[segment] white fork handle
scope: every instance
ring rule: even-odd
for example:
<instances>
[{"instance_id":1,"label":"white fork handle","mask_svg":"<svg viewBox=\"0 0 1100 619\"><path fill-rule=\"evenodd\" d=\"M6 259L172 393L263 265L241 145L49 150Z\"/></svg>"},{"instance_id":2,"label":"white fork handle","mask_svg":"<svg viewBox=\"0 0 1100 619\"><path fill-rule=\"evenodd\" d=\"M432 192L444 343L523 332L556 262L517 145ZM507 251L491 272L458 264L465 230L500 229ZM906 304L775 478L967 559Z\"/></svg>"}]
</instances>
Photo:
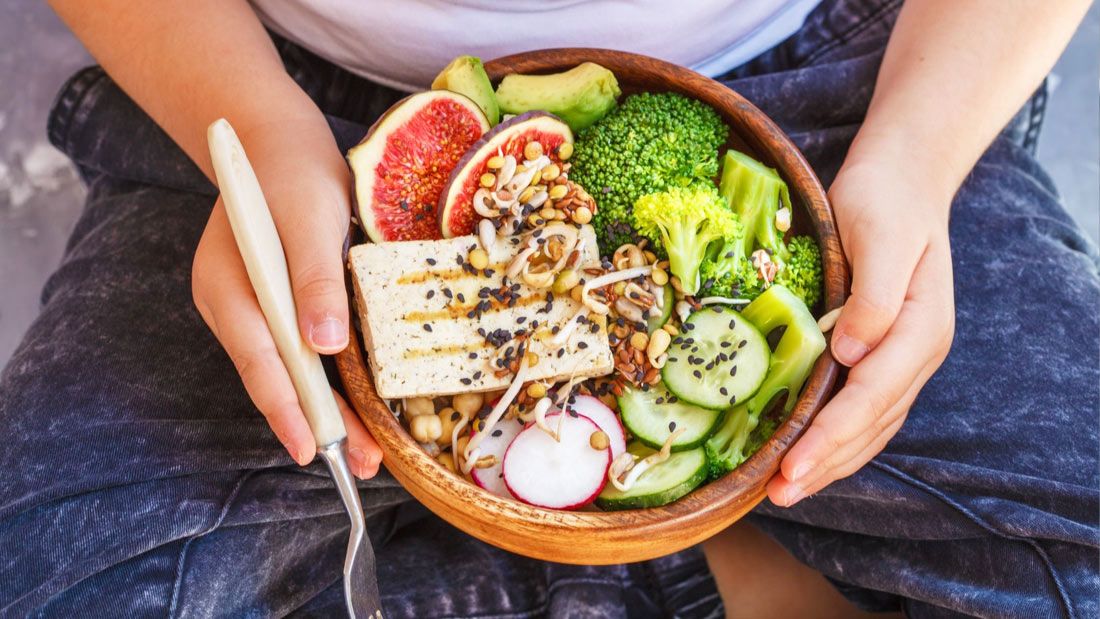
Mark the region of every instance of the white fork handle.
<instances>
[{"instance_id":1,"label":"white fork handle","mask_svg":"<svg viewBox=\"0 0 1100 619\"><path fill-rule=\"evenodd\" d=\"M330 445L346 437L346 430L318 354L311 349L301 336L284 251L274 222L258 181L239 140L230 124L222 118L209 125L208 141L217 181L231 227L252 285L282 361L287 369L300 403L318 446Z\"/></svg>"}]
</instances>

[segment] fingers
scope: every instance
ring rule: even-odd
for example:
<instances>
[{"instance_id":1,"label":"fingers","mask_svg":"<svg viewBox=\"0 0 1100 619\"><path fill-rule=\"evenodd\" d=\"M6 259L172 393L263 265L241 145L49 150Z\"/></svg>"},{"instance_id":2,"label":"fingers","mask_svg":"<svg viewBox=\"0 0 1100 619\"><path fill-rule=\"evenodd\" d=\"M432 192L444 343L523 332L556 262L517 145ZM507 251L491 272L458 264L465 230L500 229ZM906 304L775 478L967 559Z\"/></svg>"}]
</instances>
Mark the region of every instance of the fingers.
<instances>
[{"instance_id":1,"label":"fingers","mask_svg":"<svg viewBox=\"0 0 1100 619\"><path fill-rule=\"evenodd\" d=\"M285 250L297 310L299 326L303 337L317 353L334 354L345 348L349 337L349 310L342 258L342 249L350 218L348 200L342 188L330 187L328 183L323 183L309 191L286 194L280 194L278 204L272 203L273 213Z\"/></svg>"},{"instance_id":2,"label":"fingers","mask_svg":"<svg viewBox=\"0 0 1100 619\"><path fill-rule=\"evenodd\" d=\"M852 292L834 329L831 346L834 357L840 362L849 366L855 365L882 340L896 319L906 297L911 275L926 249L926 242L915 242L906 236L912 232L897 221L879 217L857 222L853 242L847 247L849 260L853 267Z\"/></svg>"},{"instance_id":3,"label":"fingers","mask_svg":"<svg viewBox=\"0 0 1100 619\"><path fill-rule=\"evenodd\" d=\"M355 413L341 396L334 391L335 397L346 427L348 436L349 464L354 475L361 479L370 479L377 474L382 458L381 449Z\"/></svg>"},{"instance_id":4,"label":"fingers","mask_svg":"<svg viewBox=\"0 0 1100 619\"><path fill-rule=\"evenodd\" d=\"M950 284L950 255L945 246L935 246L922 259L913 278L907 301L885 339L851 371L847 384L818 415L781 464L781 474L769 484L769 495L778 505L789 505L835 480L854 472L878 451L865 455L873 445L880 449L898 429L917 394L946 356L953 332L953 308Z\"/></svg>"},{"instance_id":5,"label":"fingers","mask_svg":"<svg viewBox=\"0 0 1100 619\"><path fill-rule=\"evenodd\" d=\"M307 464L314 458L316 449L314 438L301 410L291 381L276 348L250 284L223 207L219 199L198 247L193 270L193 293L201 314L231 358L252 401L264 416L279 440L298 464Z\"/></svg>"}]
</instances>

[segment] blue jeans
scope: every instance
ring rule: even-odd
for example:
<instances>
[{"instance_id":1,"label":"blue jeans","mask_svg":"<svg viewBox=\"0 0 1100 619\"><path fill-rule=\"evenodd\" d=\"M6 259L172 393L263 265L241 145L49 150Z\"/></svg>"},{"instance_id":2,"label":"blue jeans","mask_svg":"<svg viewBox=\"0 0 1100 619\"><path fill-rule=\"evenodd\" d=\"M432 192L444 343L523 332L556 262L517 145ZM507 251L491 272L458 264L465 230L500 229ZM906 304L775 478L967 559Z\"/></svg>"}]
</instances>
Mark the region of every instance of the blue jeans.
<instances>
[{"instance_id":1,"label":"blue jeans","mask_svg":"<svg viewBox=\"0 0 1100 619\"><path fill-rule=\"evenodd\" d=\"M50 138L75 161L89 187L88 201L58 269L45 286L42 310L0 379L0 616L90 617L199 616L340 616L340 566L347 533L347 519L322 466L295 467L250 403L228 360L191 305L190 261L214 200L215 190L173 143L99 69L82 71L65 86L50 119ZM1039 93L985 154L956 197L951 222L958 332L951 355L920 395L899 435L868 466L789 510L763 503L749 518L865 609L904 609L910 616L1089 617L1098 616L1098 393L1100 381L1100 282L1097 252L1059 205L1055 188L1029 153L1041 120L1043 93ZM361 484L386 612L391 616L720 617L721 604L698 548L641 564L601 567L566 566L525 559L474 540L423 511L387 473ZM827 184L831 181L865 112L885 42L901 0L826 0L793 38L724 78L788 130ZM342 149L356 142L372 119L401 95L348 74L291 45L278 42L289 72L325 111Z\"/></svg>"}]
</instances>

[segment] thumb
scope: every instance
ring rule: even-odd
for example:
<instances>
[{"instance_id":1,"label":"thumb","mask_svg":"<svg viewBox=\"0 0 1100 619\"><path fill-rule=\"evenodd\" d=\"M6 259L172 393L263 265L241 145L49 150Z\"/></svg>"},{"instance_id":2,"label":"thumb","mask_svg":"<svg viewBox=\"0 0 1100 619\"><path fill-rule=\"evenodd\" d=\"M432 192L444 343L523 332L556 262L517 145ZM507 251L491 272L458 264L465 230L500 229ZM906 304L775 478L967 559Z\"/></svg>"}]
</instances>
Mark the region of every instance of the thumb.
<instances>
[{"instance_id":1,"label":"thumb","mask_svg":"<svg viewBox=\"0 0 1100 619\"><path fill-rule=\"evenodd\" d=\"M860 230L860 237L866 241L856 243L849 256L853 272L851 296L847 300L833 333L831 344L833 355L838 361L848 366L855 365L882 340L894 323L902 307L912 274L924 250L919 243L905 237L905 230L887 231ZM865 239L875 239L871 243Z\"/></svg>"}]
</instances>

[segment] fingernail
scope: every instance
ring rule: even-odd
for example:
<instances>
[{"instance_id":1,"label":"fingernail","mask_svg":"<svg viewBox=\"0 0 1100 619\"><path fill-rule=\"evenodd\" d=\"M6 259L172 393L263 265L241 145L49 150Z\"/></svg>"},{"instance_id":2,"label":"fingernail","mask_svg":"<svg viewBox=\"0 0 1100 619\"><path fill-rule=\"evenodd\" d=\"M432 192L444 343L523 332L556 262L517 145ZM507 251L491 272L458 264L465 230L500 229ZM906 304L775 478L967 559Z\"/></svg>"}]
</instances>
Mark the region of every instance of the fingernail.
<instances>
[{"instance_id":1,"label":"fingernail","mask_svg":"<svg viewBox=\"0 0 1100 619\"><path fill-rule=\"evenodd\" d=\"M791 485L784 494L785 504L787 508L792 506L804 498L804 491L799 485Z\"/></svg>"},{"instance_id":2,"label":"fingernail","mask_svg":"<svg viewBox=\"0 0 1100 619\"><path fill-rule=\"evenodd\" d=\"M315 348L328 349L341 347L345 345L348 334L347 330L342 321L335 318L328 318L313 326L310 332L310 339L312 344Z\"/></svg>"},{"instance_id":3,"label":"fingernail","mask_svg":"<svg viewBox=\"0 0 1100 619\"><path fill-rule=\"evenodd\" d=\"M832 348L837 360L846 365L851 366L859 362L869 351L869 347L862 342L847 335L841 334L833 343Z\"/></svg>"},{"instance_id":4,"label":"fingernail","mask_svg":"<svg viewBox=\"0 0 1100 619\"><path fill-rule=\"evenodd\" d=\"M812 464L804 461L803 463L796 465L792 471L789 481L797 481L805 476L812 468Z\"/></svg>"},{"instance_id":5,"label":"fingernail","mask_svg":"<svg viewBox=\"0 0 1100 619\"><path fill-rule=\"evenodd\" d=\"M366 453L361 449L353 447L349 449L349 456L355 476L361 479L366 479L372 469L369 464L369 460Z\"/></svg>"},{"instance_id":6,"label":"fingernail","mask_svg":"<svg viewBox=\"0 0 1100 619\"><path fill-rule=\"evenodd\" d=\"M302 455L300 451L295 447L284 442L284 446L292 458L299 466L304 466L305 463L302 460Z\"/></svg>"}]
</instances>

